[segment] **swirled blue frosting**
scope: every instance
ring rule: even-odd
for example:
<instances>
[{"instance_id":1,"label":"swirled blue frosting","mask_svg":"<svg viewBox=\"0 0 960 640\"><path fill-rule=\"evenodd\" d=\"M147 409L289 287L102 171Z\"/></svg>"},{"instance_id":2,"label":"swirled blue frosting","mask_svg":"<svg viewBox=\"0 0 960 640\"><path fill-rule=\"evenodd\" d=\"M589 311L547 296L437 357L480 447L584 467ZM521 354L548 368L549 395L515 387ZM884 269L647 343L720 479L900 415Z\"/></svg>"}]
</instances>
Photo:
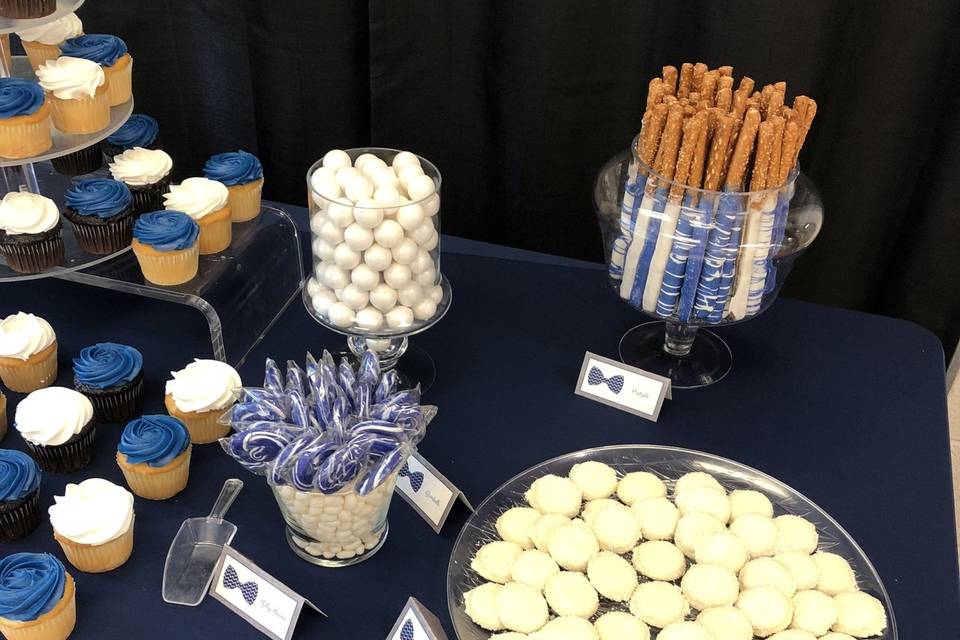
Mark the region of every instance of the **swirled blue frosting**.
<instances>
[{"instance_id":1,"label":"swirled blue frosting","mask_svg":"<svg viewBox=\"0 0 960 640\"><path fill-rule=\"evenodd\" d=\"M36 462L28 455L16 450L0 449L0 502L10 502L22 499L30 494L38 488L40 483L40 470Z\"/></svg>"},{"instance_id":2,"label":"swirled blue frosting","mask_svg":"<svg viewBox=\"0 0 960 640\"><path fill-rule=\"evenodd\" d=\"M102 34L89 34L70 38L60 45L61 55L90 60L104 66L111 66L128 51L126 43L120 38L115 36Z\"/></svg>"},{"instance_id":3,"label":"swirled blue frosting","mask_svg":"<svg viewBox=\"0 0 960 640\"><path fill-rule=\"evenodd\" d=\"M122 434L118 450L127 456L127 461L132 464L145 463L152 467L162 467L169 464L186 450L190 442L189 432L180 420L167 415L145 415L128 423Z\"/></svg>"},{"instance_id":4,"label":"swirled blue frosting","mask_svg":"<svg viewBox=\"0 0 960 640\"><path fill-rule=\"evenodd\" d=\"M203 171L207 178L230 186L249 183L261 179L263 175L262 165L256 156L241 150L217 154L208 159L204 166Z\"/></svg>"},{"instance_id":5,"label":"swirled blue frosting","mask_svg":"<svg viewBox=\"0 0 960 640\"><path fill-rule=\"evenodd\" d=\"M17 621L32 621L52 610L63 597L66 579L66 572L60 561L50 554L30 553L23 552L9 555L0 560L0 617Z\"/></svg>"},{"instance_id":6,"label":"swirled blue frosting","mask_svg":"<svg viewBox=\"0 0 960 640\"><path fill-rule=\"evenodd\" d=\"M0 118L4 119L13 117L33 114L41 107L45 99L44 91L37 83L17 78L0 78Z\"/></svg>"},{"instance_id":7,"label":"swirled blue frosting","mask_svg":"<svg viewBox=\"0 0 960 640\"><path fill-rule=\"evenodd\" d=\"M128 187L122 182L106 178L92 178L79 180L65 194L66 205L81 215L96 216L106 219L125 211L133 204L132 196Z\"/></svg>"},{"instance_id":8,"label":"swirled blue frosting","mask_svg":"<svg viewBox=\"0 0 960 640\"><path fill-rule=\"evenodd\" d=\"M73 369L76 382L85 386L100 389L104 389L122 385L134 381L142 369L143 359L141 353L133 347L112 343L99 343L81 350L80 357L73 359Z\"/></svg>"},{"instance_id":9,"label":"swirled blue frosting","mask_svg":"<svg viewBox=\"0 0 960 640\"><path fill-rule=\"evenodd\" d=\"M167 210L142 215L135 224L133 234L137 240L160 251L175 251L190 248L195 244L199 234L199 225L189 216L183 212Z\"/></svg>"},{"instance_id":10,"label":"swirled blue frosting","mask_svg":"<svg viewBox=\"0 0 960 640\"><path fill-rule=\"evenodd\" d=\"M159 123L152 117L145 114L133 114L119 129L107 138L108 144L127 150L137 147L147 148L155 142L159 133Z\"/></svg>"}]
</instances>

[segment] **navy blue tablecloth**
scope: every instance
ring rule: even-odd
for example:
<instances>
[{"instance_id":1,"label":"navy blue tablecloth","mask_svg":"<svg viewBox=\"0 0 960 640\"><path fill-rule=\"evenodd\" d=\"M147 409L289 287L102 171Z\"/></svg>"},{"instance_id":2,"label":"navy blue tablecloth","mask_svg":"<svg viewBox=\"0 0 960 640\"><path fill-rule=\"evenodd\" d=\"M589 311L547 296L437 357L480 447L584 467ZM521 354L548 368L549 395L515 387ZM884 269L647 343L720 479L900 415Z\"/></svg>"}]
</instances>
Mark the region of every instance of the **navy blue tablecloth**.
<instances>
[{"instance_id":1,"label":"navy blue tablecloth","mask_svg":"<svg viewBox=\"0 0 960 640\"><path fill-rule=\"evenodd\" d=\"M932 333L902 321L781 299L754 321L719 330L734 352L734 371L719 384L697 391L675 391L656 424L574 395L573 391L584 351L615 357L618 339L641 319L609 292L599 266L448 239L441 267L454 286L454 304L446 319L413 341L434 357L439 377L426 399L441 410L420 450L476 503L510 476L545 459L582 448L621 443L667 444L715 453L751 465L786 482L822 506L850 532L874 562L891 595L902 638L960 638L960 616L942 349ZM281 517L266 485L210 445L195 448L189 487L168 502L136 501L135 547L131 561L113 572L96 576L76 572L79 613L75 639L260 638L256 631L210 597L195 609L164 604L159 593L167 546L184 518L206 514L226 477L241 477L247 484L227 518L239 525L235 548L328 612L329 620L306 612L296 638L384 638L409 595L416 596L441 618L453 638L447 612L445 577L450 549L468 513L457 506L442 534L437 536L402 500L395 500L390 513L390 536L379 554L362 565L338 570L316 568L295 557L285 543ZM106 339L133 344L145 354L147 412L162 412L163 384L170 371L211 352L201 315L184 307L54 280L0 287L2 315L25 309L48 318L60 340L60 385L70 385L70 357L86 345ZM342 338L316 325L296 301L240 370L246 384L260 384L264 357L302 360L306 351L341 347ZM95 463L73 476L44 474L41 504L45 510L66 483L97 476L124 483L113 457L121 426L99 426ZM46 517L37 531L21 541L0 546L0 552L48 551L62 558ZM2 446L22 448L20 436L12 431Z\"/></svg>"}]
</instances>

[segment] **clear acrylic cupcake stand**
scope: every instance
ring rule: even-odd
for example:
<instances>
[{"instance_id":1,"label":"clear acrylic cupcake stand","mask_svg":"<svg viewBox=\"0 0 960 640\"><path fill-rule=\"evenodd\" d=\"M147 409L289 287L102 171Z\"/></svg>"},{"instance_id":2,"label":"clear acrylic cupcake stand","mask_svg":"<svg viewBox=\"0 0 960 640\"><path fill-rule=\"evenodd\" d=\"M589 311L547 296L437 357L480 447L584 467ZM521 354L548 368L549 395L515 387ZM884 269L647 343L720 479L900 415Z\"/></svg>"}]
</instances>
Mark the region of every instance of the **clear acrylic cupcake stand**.
<instances>
[{"instance_id":1,"label":"clear acrylic cupcake stand","mask_svg":"<svg viewBox=\"0 0 960 640\"><path fill-rule=\"evenodd\" d=\"M84 252L78 246L70 224L64 220L62 233L65 247L65 258L63 264L38 274L24 274L11 270L0 257L0 283L55 278L189 306L199 310L208 324L213 357L238 366L292 301L298 296L304 277L299 235L294 221L287 212L274 206L264 205L257 220L233 225L233 242L225 252L201 258L199 274L188 283L174 287L162 287L145 282L135 257L128 247L111 255L99 256ZM62 206L62 197L72 178L56 173L49 161L98 144L123 125L133 112L132 100L111 109L111 125L98 133L86 135L68 135L53 129L51 149L35 157L17 160L0 160L3 192L24 191L46 195ZM47 17L29 20L0 19L0 35L50 22L78 8L84 0L58 0L56 12ZM0 55L0 77L35 78L29 62L25 56L14 56L9 70ZM0 38L0 54L6 44Z\"/></svg>"}]
</instances>

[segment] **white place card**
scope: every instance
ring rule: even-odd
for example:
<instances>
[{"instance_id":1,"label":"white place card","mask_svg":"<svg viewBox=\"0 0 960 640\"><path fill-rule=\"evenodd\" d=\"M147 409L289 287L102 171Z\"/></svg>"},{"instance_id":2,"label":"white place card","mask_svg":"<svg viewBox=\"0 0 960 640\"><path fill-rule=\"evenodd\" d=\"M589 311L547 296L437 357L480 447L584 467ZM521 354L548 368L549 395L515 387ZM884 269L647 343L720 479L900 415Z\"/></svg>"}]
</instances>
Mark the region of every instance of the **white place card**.
<instances>
[{"instance_id":1,"label":"white place card","mask_svg":"<svg viewBox=\"0 0 960 640\"><path fill-rule=\"evenodd\" d=\"M576 394L631 413L653 421L657 421L664 399L671 397L670 390L671 382L668 378L639 369L611 359L587 352L584 358L575 392Z\"/></svg>"},{"instance_id":2,"label":"white place card","mask_svg":"<svg viewBox=\"0 0 960 640\"><path fill-rule=\"evenodd\" d=\"M413 453L401 469L395 489L434 530L439 534L454 504L460 499L472 512L473 508L461 491L418 453Z\"/></svg>"},{"instance_id":3,"label":"white place card","mask_svg":"<svg viewBox=\"0 0 960 640\"><path fill-rule=\"evenodd\" d=\"M325 616L319 608L277 580L230 546L225 545L214 571L210 591L211 595L267 636L276 640L289 640L292 636L302 609L306 606Z\"/></svg>"},{"instance_id":4,"label":"white place card","mask_svg":"<svg viewBox=\"0 0 960 640\"><path fill-rule=\"evenodd\" d=\"M410 597L404 607L394 626L387 637L387 640L449 640L438 618L421 603L416 598Z\"/></svg>"}]
</instances>

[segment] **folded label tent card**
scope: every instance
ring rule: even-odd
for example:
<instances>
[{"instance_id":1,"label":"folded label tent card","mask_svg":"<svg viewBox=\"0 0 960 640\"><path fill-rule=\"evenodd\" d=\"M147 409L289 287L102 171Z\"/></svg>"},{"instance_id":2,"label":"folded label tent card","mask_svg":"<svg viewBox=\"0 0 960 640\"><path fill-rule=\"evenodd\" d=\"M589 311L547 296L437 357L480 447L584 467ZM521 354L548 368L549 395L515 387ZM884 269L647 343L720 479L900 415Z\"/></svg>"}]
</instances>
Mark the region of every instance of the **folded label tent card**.
<instances>
[{"instance_id":1,"label":"folded label tent card","mask_svg":"<svg viewBox=\"0 0 960 640\"><path fill-rule=\"evenodd\" d=\"M404 607L394 626L388 635L386 640L448 640L448 636L446 635L438 618L421 603L416 598L410 597Z\"/></svg>"},{"instance_id":2,"label":"folded label tent card","mask_svg":"<svg viewBox=\"0 0 960 640\"><path fill-rule=\"evenodd\" d=\"M587 351L584 358L575 392L576 394L631 413L653 421L657 421L664 398L670 398L671 383L669 379Z\"/></svg>"},{"instance_id":3,"label":"folded label tent card","mask_svg":"<svg viewBox=\"0 0 960 640\"><path fill-rule=\"evenodd\" d=\"M463 493L449 480L418 453L413 453L400 470L395 490L429 523L436 533L440 532L455 503L460 500L473 512L473 508Z\"/></svg>"},{"instance_id":4,"label":"folded label tent card","mask_svg":"<svg viewBox=\"0 0 960 640\"><path fill-rule=\"evenodd\" d=\"M320 609L263 570L250 560L226 544L214 570L210 591L211 595L267 636L279 640L289 640L292 636L302 609L306 606L325 616Z\"/></svg>"}]
</instances>

